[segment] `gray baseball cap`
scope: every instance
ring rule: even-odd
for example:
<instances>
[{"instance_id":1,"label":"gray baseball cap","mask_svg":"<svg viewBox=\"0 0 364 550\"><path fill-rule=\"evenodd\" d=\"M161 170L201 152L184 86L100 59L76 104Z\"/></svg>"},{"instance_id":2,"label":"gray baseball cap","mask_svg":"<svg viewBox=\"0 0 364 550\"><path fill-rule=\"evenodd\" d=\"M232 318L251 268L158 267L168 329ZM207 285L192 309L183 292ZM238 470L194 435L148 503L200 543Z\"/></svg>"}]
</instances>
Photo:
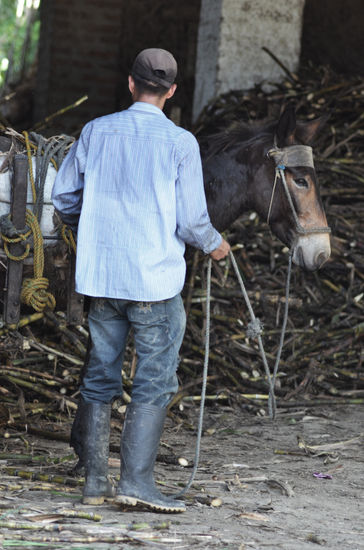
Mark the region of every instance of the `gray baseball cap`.
<instances>
[{"instance_id":1,"label":"gray baseball cap","mask_svg":"<svg viewBox=\"0 0 364 550\"><path fill-rule=\"evenodd\" d=\"M169 88L174 83L177 73L177 62L171 53L163 49L155 48L150 48L142 51L138 54L132 66L131 75L141 79L153 82Z\"/></svg>"}]
</instances>

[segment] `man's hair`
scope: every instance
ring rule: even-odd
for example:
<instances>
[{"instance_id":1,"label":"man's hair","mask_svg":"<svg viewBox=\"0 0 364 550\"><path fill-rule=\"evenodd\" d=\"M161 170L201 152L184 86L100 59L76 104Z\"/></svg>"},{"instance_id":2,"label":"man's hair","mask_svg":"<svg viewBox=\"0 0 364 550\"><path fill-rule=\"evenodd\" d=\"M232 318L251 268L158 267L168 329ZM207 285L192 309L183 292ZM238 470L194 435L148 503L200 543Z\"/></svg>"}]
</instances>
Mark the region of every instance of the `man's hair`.
<instances>
[{"instance_id":1,"label":"man's hair","mask_svg":"<svg viewBox=\"0 0 364 550\"><path fill-rule=\"evenodd\" d=\"M164 96L170 88L168 88L160 84L153 82L149 80L142 79L132 74L131 75L135 84L136 91L140 94L151 94L160 97Z\"/></svg>"}]
</instances>

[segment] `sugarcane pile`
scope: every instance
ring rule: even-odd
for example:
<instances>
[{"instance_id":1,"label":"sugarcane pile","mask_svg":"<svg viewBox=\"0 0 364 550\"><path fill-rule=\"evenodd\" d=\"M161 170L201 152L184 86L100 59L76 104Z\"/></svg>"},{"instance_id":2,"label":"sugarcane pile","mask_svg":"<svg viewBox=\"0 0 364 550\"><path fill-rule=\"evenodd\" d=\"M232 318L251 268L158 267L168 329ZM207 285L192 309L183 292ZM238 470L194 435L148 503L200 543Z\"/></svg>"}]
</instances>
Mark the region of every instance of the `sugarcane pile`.
<instances>
[{"instance_id":1,"label":"sugarcane pile","mask_svg":"<svg viewBox=\"0 0 364 550\"><path fill-rule=\"evenodd\" d=\"M318 273L306 273L294 267L289 303L290 309L286 336L276 386L278 407L312 406L322 403L361 402L364 395L363 347L364 333L364 108L364 79L359 77L343 78L334 74L326 67L311 67L304 68L299 75L289 74L286 81L267 90L262 86L249 91L235 91L218 98L207 106L194 129L199 137L236 122L276 118L282 104L292 101L296 103L298 119L307 120L330 113L329 119L314 148L316 169L321 185L321 194L332 234L332 256ZM59 411L71 412L76 408L79 376L87 346L87 322L77 327L66 326L63 312L46 314L42 320L25 326L14 332L3 330L0 339L0 391L3 403L0 412L0 420L22 424L29 415L46 414L48 418L59 418ZM213 264L212 280L210 365L207 392L208 402L228 401L253 411L265 410L267 387L264 370L256 341L246 335L250 319L238 283L229 261ZM278 346L285 299L285 280L287 268L287 251L255 213L248 213L233 224L226 236L231 244L256 315L264 325L263 338L268 360L273 365ZM188 273L183 294L188 318L179 371L180 389L170 410L178 415L188 403L199 400L204 348L206 292L206 258L198 252L188 254ZM114 404L114 414L122 413L130 394L136 359L131 338L123 366L125 386L123 400Z\"/></svg>"},{"instance_id":2,"label":"sugarcane pile","mask_svg":"<svg viewBox=\"0 0 364 550\"><path fill-rule=\"evenodd\" d=\"M290 74L288 80L272 92L264 92L261 86L250 92L232 92L217 99L206 108L196 127L196 132L203 136L238 122L277 118L281 105L294 100L298 117L304 120L330 115L327 124L314 146L316 169L321 186L321 194L332 233L332 255L330 261L317 273L305 273L296 269L292 286L288 330L280 368L280 378L276 390L282 401L287 403L308 398L318 401L332 396L350 398L364 396L364 374L362 369L364 325L364 194L363 190L364 178L364 78L340 78L325 67L316 68L309 66L298 76ZM253 343L246 338L245 328L250 319L232 269L228 266L215 266L215 284L213 290L213 307L217 315L213 330L214 373L219 376L214 390L236 390L248 400L253 394L266 392L262 363ZM244 275L256 313L265 324L264 339L273 363L278 344L284 297L284 285L287 262L286 250L270 233L266 225L253 214L248 214L234 223L227 238L235 247L240 270ZM189 330L185 343L183 360L192 356L198 333L200 313L193 307L190 314ZM193 302L198 299L198 292L203 293L203 286L195 284Z\"/></svg>"}]
</instances>

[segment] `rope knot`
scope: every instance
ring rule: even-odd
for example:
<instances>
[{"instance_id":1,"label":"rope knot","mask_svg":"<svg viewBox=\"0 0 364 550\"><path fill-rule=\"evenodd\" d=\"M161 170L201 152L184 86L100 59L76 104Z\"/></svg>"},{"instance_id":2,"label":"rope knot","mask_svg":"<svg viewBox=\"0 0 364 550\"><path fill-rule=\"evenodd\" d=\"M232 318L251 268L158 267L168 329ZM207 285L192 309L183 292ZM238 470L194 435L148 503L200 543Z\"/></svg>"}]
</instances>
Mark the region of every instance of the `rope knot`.
<instances>
[{"instance_id":1,"label":"rope knot","mask_svg":"<svg viewBox=\"0 0 364 550\"><path fill-rule=\"evenodd\" d=\"M0 217L0 231L2 239L7 242L11 243L20 242L21 240L25 241L29 236L31 232L29 227L27 226L23 229L17 229L14 225L10 218L10 214L5 214Z\"/></svg>"},{"instance_id":2,"label":"rope knot","mask_svg":"<svg viewBox=\"0 0 364 550\"><path fill-rule=\"evenodd\" d=\"M249 322L247 326L246 334L248 338L256 338L262 334L264 325L262 323L259 318L255 318L255 319Z\"/></svg>"},{"instance_id":3,"label":"rope knot","mask_svg":"<svg viewBox=\"0 0 364 550\"><path fill-rule=\"evenodd\" d=\"M21 301L27 305L33 307L34 311L41 312L47 307L53 310L56 304L54 296L48 291L49 282L47 278L43 277L39 277L35 278L30 278L24 279L21 292Z\"/></svg>"}]
</instances>

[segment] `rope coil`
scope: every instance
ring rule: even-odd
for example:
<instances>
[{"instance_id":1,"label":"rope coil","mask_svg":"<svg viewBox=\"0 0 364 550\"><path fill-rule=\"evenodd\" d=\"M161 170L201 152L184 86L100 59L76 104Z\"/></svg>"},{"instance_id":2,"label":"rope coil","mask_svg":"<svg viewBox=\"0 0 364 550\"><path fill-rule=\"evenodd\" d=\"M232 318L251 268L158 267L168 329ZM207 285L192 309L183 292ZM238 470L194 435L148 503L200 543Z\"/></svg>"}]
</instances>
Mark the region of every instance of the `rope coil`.
<instances>
[{"instance_id":1,"label":"rope coil","mask_svg":"<svg viewBox=\"0 0 364 550\"><path fill-rule=\"evenodd\" d=\"M22 302L31 307L38 312L42 312L47 307L54 310L56 303L55 298L48 290L49 284L49 280L43 276L44 266L44 262L43 239L37 218L31 211L27 210L26 213L26 221L31 231L33 238L34 257L33 262L34 277L24 279L20 296ZM28 242L27 246L30 246Z\"/></svg>"},{"instance_id":2,"label":"rope coil","mask_svg":"<svg viewBox=\"0 0 364 550\"><path fill-rule=\"evenodd\" d=\"M56 305L55 297L49 290L49 280L43 276L44 264L43 238L40 227L40 221L42 216L44 199L44 190L49 163L52 163L57 171L64 158L67 148L73 143L74 138L67 136L61 136L47 140L43 137L33 132L29 135L25 130L23 134L28 162L28 170L34 208L34 212L26 209L26 227L22 229L17 229L12 222L9 215L1 216L0 221L0 235L3 241L4 251L8 258L13 261L22 261L30 255L33 244L33 278L24 278L20 294L21 302L31 307L37 312L41 313L46 308L54 309ZM71 229L62 225L61 234L67 245L76 253L76 242ZM18 243L25 243L24 253L17 256L10 252L9 246ZM33 158L35 158L35 174L33 168ZM33 243L28 240L32 239Z\"/></svg>"}]
</instances>

